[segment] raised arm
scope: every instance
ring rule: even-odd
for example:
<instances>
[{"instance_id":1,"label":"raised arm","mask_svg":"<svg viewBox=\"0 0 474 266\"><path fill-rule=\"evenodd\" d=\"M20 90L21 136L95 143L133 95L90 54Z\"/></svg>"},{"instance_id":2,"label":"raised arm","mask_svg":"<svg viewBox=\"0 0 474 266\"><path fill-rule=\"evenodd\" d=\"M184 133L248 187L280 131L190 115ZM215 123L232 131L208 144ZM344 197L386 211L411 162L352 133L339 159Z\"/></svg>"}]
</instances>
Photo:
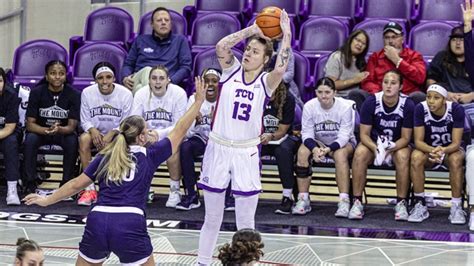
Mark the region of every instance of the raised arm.
<instances>
[{"instance_id":1,"label":"raised arm","mask_svg":"<svg viewBox=\"0 0 474 266\"><path fill-rule=\"evenodd\" d=\"M222 69L226 69L232 66L234 62L234 55L231 49L233 47L240 42L254 35L257 35L263 38L268 39L268 38L264 36L259 27L255 24L252 25L237 32L229 35L220 40L216 45L216 52L219 63Z\"/></svg>"},{"instance_id":2,"label":"raised arm","mask_svg":"<svg viewBox=\"0 0 474 266\"><path fill-rule=\"evenodd\" d=\"M466 72L469 74L469 78L472 86L474 86L474 46L472 38L472 17L473 19L472 11L472 7L471 0L465 0L465 6L461 5L463 15L464 25L464 32L465 34L464 39L465 63Z\"/></svg>"},{"instance_id":3,"label":"raised arm","mask_svg":"<svg viewBox=\"0 0 474 266\"><path fill-rule=\"evenodd\" d=\"M205 99L205 95L207 88L207 84L205 84L202 77L196 77L195 80L196 88L195 101L189 108L185 114L179 119L174 128L167 136L171 143L173 155L177 151L182 140L191 126L195 120Z\"/></svg>"},{"instance_id":4,"label":"raised arm","mask_svg":"<svg viewBox=\"0 0 474 266\"><path fill-rule=\"evenodd\" d=\"M282 30L283 35L280 49L278 53L274 69L268 74L267 81L269 91L274 91L280 83L287 69L291 54L291 38L292 38L289 18L287 12L284 10L282 10L280 18L280 26Z\"/></svg>"}]
</instances>

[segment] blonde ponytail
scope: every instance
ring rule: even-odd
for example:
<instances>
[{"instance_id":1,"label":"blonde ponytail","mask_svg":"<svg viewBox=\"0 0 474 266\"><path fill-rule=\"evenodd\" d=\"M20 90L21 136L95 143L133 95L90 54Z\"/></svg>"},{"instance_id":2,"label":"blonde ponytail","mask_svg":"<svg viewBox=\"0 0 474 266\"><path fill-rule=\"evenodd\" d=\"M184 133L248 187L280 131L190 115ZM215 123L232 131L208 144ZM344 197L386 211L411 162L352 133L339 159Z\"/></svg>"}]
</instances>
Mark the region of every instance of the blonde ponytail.
<instances>
[{"instance_id":1,"label":"blonde ponytail","mask_svg":"<svg viewBox=\"0 0 474 266\"><path fill-rule=\"evenodd\" d=\"M130 152L129 145L134 144L137 136L139 136L143 131L145 127L145 122L141 116L133 115L135 116L130 116L123 120L120 126L120 132L111 143L104 148L99 154L103 155L103 158L95 174L99 178L106 178L106 185L111 181L117 184L121 184L123 178L125 178L132 168L133 162L133 156Z\"/></svg>"}]
</instances>

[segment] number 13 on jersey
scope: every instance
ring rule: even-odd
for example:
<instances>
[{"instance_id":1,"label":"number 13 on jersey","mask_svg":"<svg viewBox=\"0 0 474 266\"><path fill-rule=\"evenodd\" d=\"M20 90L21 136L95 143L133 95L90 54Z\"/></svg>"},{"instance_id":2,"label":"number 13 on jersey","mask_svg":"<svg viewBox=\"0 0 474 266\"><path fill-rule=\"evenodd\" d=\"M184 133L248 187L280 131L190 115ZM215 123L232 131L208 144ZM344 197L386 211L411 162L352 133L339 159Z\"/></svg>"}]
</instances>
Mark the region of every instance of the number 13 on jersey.
<instances>
[{"instance_id":1,"label":"number 13 on jersey","mask_svg":"<svg viewBox=\"0 0 474 266\"><path fill-rule=\"evenodd\" d=\"M243 103L236 101L234 103L232 118L235 119L244 121L248 121L250 117L250 114L252 106L251 105L247 103Z\"/></svg>"}]
</instances>

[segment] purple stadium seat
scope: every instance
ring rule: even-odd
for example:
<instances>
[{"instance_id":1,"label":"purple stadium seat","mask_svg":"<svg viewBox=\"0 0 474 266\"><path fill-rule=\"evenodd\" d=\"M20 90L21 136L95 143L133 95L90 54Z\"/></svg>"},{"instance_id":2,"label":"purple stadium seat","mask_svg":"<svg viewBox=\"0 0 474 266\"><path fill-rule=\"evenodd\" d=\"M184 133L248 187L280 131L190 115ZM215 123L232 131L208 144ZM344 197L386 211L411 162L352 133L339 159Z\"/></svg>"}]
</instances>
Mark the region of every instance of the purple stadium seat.
<instances>
[{"instance_id":1,"label":"purple stadium seat","mask_svg":"<svg viewBox=\"0 0 474 266\"><path fill-rule=\"evenodd\" d=\"M184 16L177 12L169 9L168 11L169 11L171 17L172 25L172 32L178 34L187 35L187 22ZM152 32L151 21L151 16L153 11L150 11L142 16L140 19L139 26L137 33L138 35L145 34L151 34Z\"/></svg>"},{"instance_id":2,"label":"purple stadium seat","mask_svg":"<svg viewBox=\"0 0 474 266\"><path fill-rule=\"evenodd\" d=\"M314 88L316 84L319 79L325 76L325 72L324 71L325 67L330 55L328 54L319 58L316 63L314 69L313 82L309 90L307 90L307 96L306 101L307 101L315 97L315 93Z\"/></svg>"},{"instance_id":3,"label":"purple stadium seat","mask_svg":"<svg viewBox=\"0 0 474 266\"><path fill-rule=\"evenodd\" d=\"M192 52L194 55L199 52L207 48L215 46L219 40L228 35L236 32L240 30L241 28L240 22L234 17L226 13L210 13L199 17L194 21L191 33L191 42Z\"/></svg>"},{"instance_id":4,"label":"purple stadium seat","mask_svg":"<svg viewBox=\"0 0 474 266\"><path fill-rule=\"evenodd\" d=\"M410 32L410 37L409 46L414 50L420 52L427 61L431 61L431 60L439 51L444 50L449 40L449 36L453 27L454 26L446 22L436 21L430 21L416 25Z\"/></svg>"},{"instance_id":5,"label":"purple stadium seat","mask_svg":"<svg viewBox=\"0 0 474 266\"><path fill-rule=\"evenodd\" d=\"M44 68L47 63L52 60L61 60L67 64L68 55L66 50L62 45L50 40L40 39L38 40L33 40L22 44L15 50L13 58L12 71L11 73L13 82L17 82L23 85L32 87L45 76Z\"/></svg>"},{"instance_id":6,"label":"purple stadium seat","mask_svg":"<svg viewBox=\"0 0 474 266\"><path fill-rule=\"evenodd\" d=\"M201 75L202 71L207 68L212 68L221 69L217 58L216 51L214 47L203 50L194 57L193 67L193 71L192 75L193 77ZM189 85L188 83L187 90L189 96L194 89L194 79L189 79L192 80ZM236 49L232 49L235 56L240 60L242 59L242 52Z\"/></svg>"},{"instance_id":7,"label":"purple stadium seat","mask_svg":"<svg viewBox=\"0 0 474 266\"><path fill-rule=\"evenodd\" d=\"M248 0L234 0L230 1L216 0L196 0L194 6L185 6L183 9L183 16L187 19L189 28L191 27L195 19L200 16L206 14L211 13L224 12L236 17L242 24L244 21L243 16L243 12L248 9Z\"/></svg>"},{"instance_id":8,"label":"purple stadium seat","mask_svg":"<svg viewBox=\"0 0 474 266\"><path fill-rule=\"evenodd\" d=\"M302 100L304 101L304 96L307 90L307 88L311 86L310 67L310 63L308 59L301 53L293 49L293 53L295 60L294 78L293 78L299 89Z\"/></svg>"},{"instance_id":9,"label":"purple stadium seat","mask_svg":"<svg viewBox=\"0 0 474 266\"><path fill-rule=\"evenodd\" d=\"M133 40L134 34L134 29L133 31L134 24L132 16L125 10L120 8L108 6L107 7L101 8L90 13L86 19L84 31L84 36L75 36L70 38L70 60L73 61L73 57L78 48L85 44L85 43L97 41L107 41L116 43L127 49L129 44Z\"/></svg>"},{"instance_id":10,"label":"purple stadium seat","mask_svg":"<svg viewBox=\"0 0 474 266\"><path fill-rule=\"evenodd\" d=\"M268 6L275 6L280 8L281 9L285 9L288 14L290 18L294 19L299 12L299 2L305 0L251 0L251 6L252 14L255 15L259 13L262 9Z\"/></svg>"},{"instance_id":11,"label":"purple stadium seat","mask_svg":"<svg viewBox=\"0 0 474 266\"><path fill-rule=\"evenodd\" d=\"M306 1L300 1L300 14L305 20L308 18L323 16L329 16L337 18L349 25L353 23L354 17L359 17L359 0L310 0Z\"/></svg>"},{"instance_id":12,"label":"purple stadium seat","mask_svg":"<svg viewBox=\"0 0 474 266\"><path fill-rule=\"evenodd\" d=\"M416 13L413 18L414 19L418 20L418 22L424 22L430 20L436 20L449 21L449 23L454 23L459 24L463 20L461 11L460 4L465 2L465 0L420 0L420 4L418 8Z\"/></svg>"},{"instance_id":13,"label":"purple stadium seat","mask_svg":"<svg viewBox=\"0 0 474 266\"><path fill-rule=\"evenodd\" d=\"M366 31L369 36L370 41L370 45L368 51L368 57L373 51L378 51L382 49L384 45L383 36L383 29L386 24L390 22L390 20L384 19L369 19L371 20L366 20L354 26L353 30L362 29ZM406 33L406 28L403 29L406 43L408 36ZM404 24L399 24L403 27L404 27Z\"/></svg>"},{"instance_id":14,"label":"purple stadium seat","mask_svg":"<svg viewBox=\"0 0 474 266\"><path fill-rule=\"evenodd\" d=\"M111 63L115 67L116 77L116 81L118 84L122 80L120 76L122 65L128 53L120 46L116 44L108 42L101 42L99 41L86 44L77 50L72 67L72 85L77 89L82 90L86 87L94 83L94 80L92 76L92 70L97 63L104 61Z\"/></svg>"},{"instance_id":15,"label":"purple stadium seat","mask_svg":"<svg viewBox=\"0 0 474 266\"><path fill-rule=\"evenodd\" d=\"M298 44L298 50L306 56L310 61L310 65L314 65L315 61L322 55L327 54L332 52L341 46L348 35L348 28L346 24L336 18L326 17L316 17L310 19L303 23L300 30L300 36Z\"/></svg>"},{"instance_id":16,"label":"purple stadium seat","mask_svg":"<svg viewBox=\"0 0 474 266\"><path fill-rule=\"evenodd\" d=\"M389 19L396 22L403 23L407 26L407 23L410 19L413 12L414 14L414 0L362 0L362 12L366 20L367 19L378 18L382 18Z\"/></svg>"}]
</instances>

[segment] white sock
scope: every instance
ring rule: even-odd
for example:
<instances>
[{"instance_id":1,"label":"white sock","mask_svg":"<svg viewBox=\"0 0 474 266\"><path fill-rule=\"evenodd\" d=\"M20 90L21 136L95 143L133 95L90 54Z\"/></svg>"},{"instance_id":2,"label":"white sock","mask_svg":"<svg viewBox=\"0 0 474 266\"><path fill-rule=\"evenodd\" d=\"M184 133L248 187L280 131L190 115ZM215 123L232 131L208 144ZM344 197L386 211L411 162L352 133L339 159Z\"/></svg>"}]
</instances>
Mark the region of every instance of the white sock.
<instances>
[{"instance_id":1,"label":"white sock","mask_svg":"<svg viewBox=\"0 0 474 266\"><path fill-rule=\"evenodd\" d=\"M292 189L283 189L283 193L282 191L284 197L292 198L291 197L292 193Z\"/></svg>"},{"instance_id":2,"label":"white sock","mask_svg":"<svg viewBox=\"0 0 474 266\"><path fill-rule=\"evenodd\" d=\"M347 193L340 193L339 196L339 198L341 201L346 199L349 200L349 194Z\"/></svg>"},{"instance_id":3,"label":"white sock","mask_svg":"<svg viewBox=\"0 0 474 266\"><path fill-rule=\"evenodd\" d=\"M309 193L307 192L303 192L299 193L299 198L302 198L304 200L309 200Z\"/></svg>"},{"instance_id":4,"label":"white sock","mask_svg":"<svg viewBox=\"0 0 474 266\"><path fill-rule=\"evenodd\" d=\"M91 184L84 189L87 191L95 191L95 184L93 183Z\"/></svg>"},{"instance_id":5,"label":"white sock","mask_svg":"<svg viewBox=\"0 0 474 266\"><path fill-rule=\"evenodd\" d=\"M451 200L452 205L456 204L457 205L461 205L461 198L454 198L454 196Z\"/></svg>"},{"instance_id":6,"label":"white sock","mask_svg":"<svg viewBox=\"0 0 474 266\"><path fill-rule=\"evenodd\" d=\"M171 180L170 178L170 191L179 191L180 189L180 181Z\"/></svg>"},{"instance_id":7,"label":"white sock","mask_svg":"<svg viewBox=\"0 0 474 266\"><path fill-rule=\"evenodd\" d=\"M422 193L414 193L415 198L416 197L419 197L424 198L424 192L420 192Z\"/></svg>"},{"instance_id":8,"label":"white sock","mask_svg":"<svg viewBox=\"0 0 474 266\"><path fill-rule=\"evenodd\" d=\"M16 193L17 189L17 183L19 182L15 181L7 181L8 190L11 191L15 191Z\"/></svg>"}]
</instances>

